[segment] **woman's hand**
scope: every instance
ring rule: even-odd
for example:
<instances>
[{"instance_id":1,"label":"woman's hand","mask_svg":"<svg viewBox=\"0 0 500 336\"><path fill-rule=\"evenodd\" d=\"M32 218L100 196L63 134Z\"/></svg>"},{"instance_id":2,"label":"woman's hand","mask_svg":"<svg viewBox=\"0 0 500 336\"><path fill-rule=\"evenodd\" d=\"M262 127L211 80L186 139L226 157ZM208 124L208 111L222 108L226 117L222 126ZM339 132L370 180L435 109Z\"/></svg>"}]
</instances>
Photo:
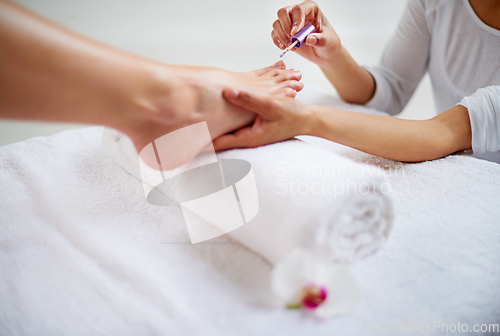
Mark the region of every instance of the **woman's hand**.
<instances>
[{"instance_id":1,"label":"woman's hand","mask_svg":"<svg viewBox=\"0 0 500 336\"><path fill-rule=\"evenodd\" d=\"M252 125L239 129L233 133L225 134L213 140L215 151L219 151L232 148L255 147L288 139L295 136L308 133L309 121L309 113L306 104L292 98L285 98L267 97L238 91L233 89L225 89L222 94L226 100L234 105L256 113L256 118Z\"/></svg>"},{"instance_id":2,"label":"woman's hand","mask_svg":"<svg viewBox=\"0 0 500 336\"><path fill-rule=\"evenodd\" d=\"M290 38L308 24L313 24L317 31L307 37L304 45L295 51L300 55L313 62L321 66L331 61L341 48L341 43L338 36L316 3L310 0L307 0L302 3L294 6L288 6L280 9L277 14L279 18L273 24L272 39L276 46L283 50L290 44Z\"/></svg>"},{"instance_id":3,"label":"woman's hand","mask_svg":"<svg viewBox=\"0 0 500 336\"><path fill-rule=\"evenodd\" d=\"M287 139L297 135L310 135L319 137L345 145L373 155L400 161L416 162L436 159L455 152L471 148L471 125L467 108L457 105L429 120L407 120L394 117L368 114L320 106L308 105L292 98L283 98L267 97L226 89L223 93L225 99L236 106L258 114L252 126L242 128L233 133L223 135L214 140L214 146L217 151L231 148L244 147L255 147Z\"/></svg>"}]
</instances>

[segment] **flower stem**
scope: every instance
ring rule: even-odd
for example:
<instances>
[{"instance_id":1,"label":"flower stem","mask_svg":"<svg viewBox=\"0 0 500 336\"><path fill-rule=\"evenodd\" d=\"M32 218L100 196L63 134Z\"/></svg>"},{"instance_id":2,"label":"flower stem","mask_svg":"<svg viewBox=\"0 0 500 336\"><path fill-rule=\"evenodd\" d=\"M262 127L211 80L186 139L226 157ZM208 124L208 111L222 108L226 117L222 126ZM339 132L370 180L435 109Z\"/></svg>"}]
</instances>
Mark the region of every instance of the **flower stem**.
<instances>
[{"instance_id":1,"label":"flower stem","mask_svg":"<svg viewBox=\"0 0 500 336\"><path fill-rule=\"evenodd\" d=\"M295 303L289 304L285 307L288 309L299 309L303 307L303 302L300 301Z\"/></svg>"}]
</instances>

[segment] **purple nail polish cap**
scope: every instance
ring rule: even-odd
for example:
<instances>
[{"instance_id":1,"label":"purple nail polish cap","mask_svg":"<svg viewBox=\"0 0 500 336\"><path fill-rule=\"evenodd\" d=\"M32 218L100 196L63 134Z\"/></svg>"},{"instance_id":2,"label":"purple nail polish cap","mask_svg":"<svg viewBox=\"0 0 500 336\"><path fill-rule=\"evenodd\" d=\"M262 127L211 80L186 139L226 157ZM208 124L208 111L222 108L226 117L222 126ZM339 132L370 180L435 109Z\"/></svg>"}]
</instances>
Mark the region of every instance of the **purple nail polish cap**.
<instances>
[{"instance_id":1,"label":"purple nail polish cap","mask_svg":"<svg viewBox=\"0 0 500 336\"><path fill-rule=\"evenodd\" d=\"M315 32L315 27L311 24L309 24L306 26L296 34L295 35L291 37L291 42L292 44L296 41L298 40L298 42L295 46L295 48L300 48L308 35Z\"/></svg>"}]
</instances>

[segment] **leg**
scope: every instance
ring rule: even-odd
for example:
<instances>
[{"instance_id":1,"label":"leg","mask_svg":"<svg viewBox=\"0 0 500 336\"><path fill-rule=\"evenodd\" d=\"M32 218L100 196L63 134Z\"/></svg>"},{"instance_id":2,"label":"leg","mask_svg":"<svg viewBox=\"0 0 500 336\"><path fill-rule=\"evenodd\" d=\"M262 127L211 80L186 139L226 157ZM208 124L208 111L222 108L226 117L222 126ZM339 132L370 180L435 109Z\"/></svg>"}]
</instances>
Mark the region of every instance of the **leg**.
<instances>
[{"instance_id":1,"label":"leg","mask_svg":"<svg viewBox=\"0 0 500 336\"><path fill-rule=\"evenodd\" d=\"M251 73L235 73L214 68L202 67L176 66L161 64L115 49L74 33L11 2L0 0L0 65L2 72L0 79L0 117L13 119L70 122L105 125L119 130L130 136L138 151L156 138L185 126L203 121L207 122L213 138L247 124L253 120L253 114L226 103L222 97L222 90L226 87L233 87L252 92L277 96L294 96L296 91L301 90L300 73L284 69L284 64L278 64L278 68L268 67Z\"/></svg>"}]
</instances>

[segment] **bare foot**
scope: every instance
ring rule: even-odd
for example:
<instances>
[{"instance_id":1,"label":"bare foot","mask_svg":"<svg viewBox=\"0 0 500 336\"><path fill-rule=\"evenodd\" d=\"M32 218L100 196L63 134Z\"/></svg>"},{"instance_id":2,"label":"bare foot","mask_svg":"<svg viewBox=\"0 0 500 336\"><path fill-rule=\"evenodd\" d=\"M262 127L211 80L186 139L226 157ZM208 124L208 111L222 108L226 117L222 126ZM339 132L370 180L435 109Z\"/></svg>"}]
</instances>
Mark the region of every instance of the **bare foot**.
<instances>
[{"instance_id":1,"label":"bare foot","mask_svg":"<svg viewBox=\"0 0 500 336\"><path fill-rule=\"evenodd\" d=\"M245 86L254 89L262 94L274 96L284 96L295 97L297 92L301 91L303 87L303 83L299 82L302 77L301 73L292 69L286 71L286 65L282 60L271 66L249 72L243 73L240 75L247 75L249 79ZM252 78L258 77L259 81L252 81ZM267 88L266 85L266 79L267 81Z\"/></svg>"},{"instance_id":2,"label":"bare foot","mask_svg":"<svg viewBox=\"0 0 500 336\"><path fill-rule=\"evenodd\" d=\"M272 66L246 73L237 73L210 67L172 66L163 66L155 69L155 77L160 84L151 89L147 94L150 98L141 103L145 111L139 113L142 117L125 131L131 138L138 152L153 141L164 135L187 126L206 121L212 139L249 124L254 120L255 114L227 103L222 96L222 90L229 87L250 92L255 92L262 95L295 97L296 93L303 88L303 84L299 82L302 76L300 72L292 70L287 70L285 64L281 61ZM163 169L171 169L186 163L197 155L208 143L188 139L184 137L171 142L171 146L164 146L158 150ZM141 157L146 164L157 168L157 156L149 154L145 156L145 150Z\"/></svg>"}]
</instances>

